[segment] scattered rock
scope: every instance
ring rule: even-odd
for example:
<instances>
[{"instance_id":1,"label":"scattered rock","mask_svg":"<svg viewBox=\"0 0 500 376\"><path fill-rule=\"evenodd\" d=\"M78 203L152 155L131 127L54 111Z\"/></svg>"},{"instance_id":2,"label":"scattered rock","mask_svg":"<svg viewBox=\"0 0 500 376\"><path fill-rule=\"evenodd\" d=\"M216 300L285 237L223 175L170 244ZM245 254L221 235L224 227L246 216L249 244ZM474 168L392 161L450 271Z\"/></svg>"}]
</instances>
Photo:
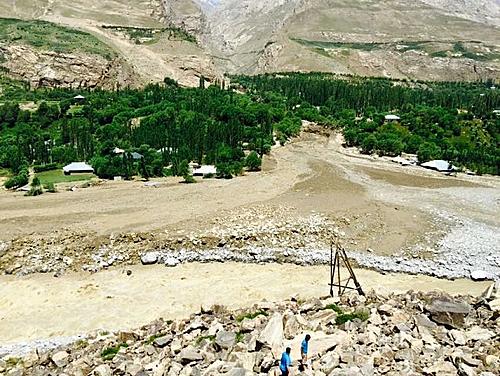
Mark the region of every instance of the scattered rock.
<instances>
[{"instance_id":1,"label":"scattered rock","mask_svg":"<svg viewBox=\"0 0 500 376\"><path fill-rule=\"evenodd\" d=\"M158 260L159 254L158 252L150 252L143 254L141 257L141 262L143 265L147 265L156 264Z\"/></svg>"},{"instance_id":2,"label":"scattered rock","mask_svg":"<svg viewBox=\"0 0 500 376\"><path fill-rule=\"evenodd\" d=\"M166 258L165 258L164 262L165 266L169 267L173 267L177 266L180 262L177 258L170 256Z\"/></svg>"},{"instance_id":3,"label":"scattered rock","mask_svg":"<svg viewBox=\"0 0 500 376\"><path fill-rule=\"evenodd\" d=\"M480 270L475 270L470 273L470 278L475 281L494 280L495 278L496 277L492 274L488 272Z\"/></svg>"},{"instance_id":4,"label":"scattered rock","mask_svg":"<svg viewBox=\"0 0 500 376\"><path fill-rule=\"evenodd\" d=\"M217 345L221 347L223 349L227 349L231 348L235 345L236 339L236 333L222 330L217 333L215 341Z\"/></svg>"},{"instance_id":5,"label":"scattered rock","mask_svg":"<svg viewBox=\"0 0 500 376\"><path fill-rule=\"evenodd\" d=\"M61 368L67 365L69 361L69 354L65 351L58 351L60 352L56 352L51 358L51 359L57 367Z\"/></svg>"},{"instance_id":6,"label":"scattered rock","mask_svg":"<svg viewBox=\"0 0 500 376\"><path fill-rule=\"evenodd\" d=\"M403 295L384 297L372 293L360 298L355 292L335 302L343 312L365 311L374 316L364 322L358 318L338 326L335 311L326 308L330 301L326 299L312 299L300 305L296 299L278 303L264 302L247 309L232 312L221 306L206 307L190 317L172 322L158 320L138 329L107 334L90 334L82 341L64 345L53 345L56 349L43 352L26 351L23 360L0 361L0 373L8 375L93 375L98 376L127 375L131 376L156 375L176 376L273 375L279 357L286 346L292 347L292 359L300 359L300 345L306 333L311 334L311 363L308 371L293 374L306 376L349 375L361 376L415 374L434 375L485 375L499 368L498 346L496 340L500 327L497 317L479 298L475 303L471 298L454 299L441 295L409 292ZM437 325L423 313L424 307L431 313L463 314L465 301L472 303L467 308L466 329L448 329L448 325ZM240 322L236 317L258 310L265 312L252 319L247 318ZM103 349L118 349L112 359L102 359ZM5 353L0 345L0 359Z\"/></svg>"}]
</instances>

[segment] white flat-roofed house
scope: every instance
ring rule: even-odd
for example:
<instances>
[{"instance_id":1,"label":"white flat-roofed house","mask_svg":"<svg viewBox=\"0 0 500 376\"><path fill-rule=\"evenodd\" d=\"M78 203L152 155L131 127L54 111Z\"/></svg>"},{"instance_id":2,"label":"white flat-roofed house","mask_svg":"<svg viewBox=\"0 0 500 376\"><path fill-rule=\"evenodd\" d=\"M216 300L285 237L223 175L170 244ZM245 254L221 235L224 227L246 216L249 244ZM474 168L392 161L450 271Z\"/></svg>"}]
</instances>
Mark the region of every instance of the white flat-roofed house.
<instances>
[{"instance_id":1,"label":"white flat-roofed house","mask_svg":"<svg viewBox=\"0 0 500 376\"><path fill-rule=\"evenodd\" d=\"M63 171L65 175L70 175L74 173L94 173L94 171L93 167L88 164L84 162L74 162L72 163L67 165L63 167Z\"/></svg>"},{"instance_id":2,"label":"white flat-roofed house","mask_svg":"<svg viewBox=\"0 0 500 376\"><path fill-rule=\"evenodd\" d=\"M217 171L216 167L213 165L202 165L202 166L198 168L193 170L193 176L203 176L216 175Z\"/></svg>"},{"instance_id":3,"label":"white flat-roofed house","mask_svg":"<svg viewBox=\"0 0 500 376\"><path fill-rule=\"evenodd\" d=\"M421 164L422 168L423 167L441 172L449 172L458 171L457 167L444 160L434 160Z\"/></svg>"}]
</instances>

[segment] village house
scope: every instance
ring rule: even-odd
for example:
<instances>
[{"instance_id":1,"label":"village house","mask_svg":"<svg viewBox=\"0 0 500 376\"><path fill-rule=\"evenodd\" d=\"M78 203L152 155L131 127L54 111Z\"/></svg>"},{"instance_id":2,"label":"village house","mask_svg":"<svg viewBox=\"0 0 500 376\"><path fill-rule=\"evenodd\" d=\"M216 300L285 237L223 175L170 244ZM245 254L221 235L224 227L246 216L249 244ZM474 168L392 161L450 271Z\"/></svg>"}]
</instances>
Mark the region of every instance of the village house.
<instances>
[{"instance_id":1,"label":"village house","mask_svg":"<svg viewBox=\"0 0 500 376\"><path fill-rule=\"evenodd\" d=\"M94 171L93 167L88 164L84 162L74 162L72 163L67 165L63 167L63 171L65 175L70 175L76 173L94 173Z\"/></svg>"}]
</instances>

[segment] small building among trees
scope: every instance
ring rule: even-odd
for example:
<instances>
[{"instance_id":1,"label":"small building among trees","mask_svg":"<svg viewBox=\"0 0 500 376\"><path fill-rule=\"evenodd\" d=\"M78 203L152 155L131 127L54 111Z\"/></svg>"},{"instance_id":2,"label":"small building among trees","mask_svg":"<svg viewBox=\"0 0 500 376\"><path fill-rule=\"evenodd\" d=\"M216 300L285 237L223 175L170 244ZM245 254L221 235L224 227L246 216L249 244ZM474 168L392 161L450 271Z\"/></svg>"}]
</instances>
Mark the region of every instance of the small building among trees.
<instances>
[{"instance_id":1,"label":"small building among trees","mask_svg":"<svg viewBox=\"0 0 500 376\"><path fill-rule=\"evenodd\" d=\"M193 176L203 176L201 177L210 176L215 176L217 172L217 170L215 166L213 165L202 165L202 166L198 168L193 170Z\"/></svg>"},{"instance_id":2,"label":"small building among trees","mask_svg":"<svg viewBox=\"0 0 500 376\"><path fill-rule=\"evenodd\" d=\"M387 114L389 115L385 115L385 119L386 121L395 122L400 121L401 118L399 116L392 114Z\"/></svg>"},{"instance_id":3,"label":"small building among trees","mask_svg":"<svg viewBox=\"0 0 500 376\"><path fill-rule=\"evenodd\" d=\"M451 172L458 171L457 167L444 160L434 160L421 164L422 167L430 169L441 172Z\"/></svg>"},{"instance_id":4,"label":"small building among trees","mask_svg":"<svg viewBox=\"0 0 500 376\"><path fill-rule=\"evenodd\" d=\"M94 171L93 167L88 164L84 162L74 162L70 164L63 167L63 171L65 175L70 175L76 173L94 173Z\"/></svg>"}]
</instances>

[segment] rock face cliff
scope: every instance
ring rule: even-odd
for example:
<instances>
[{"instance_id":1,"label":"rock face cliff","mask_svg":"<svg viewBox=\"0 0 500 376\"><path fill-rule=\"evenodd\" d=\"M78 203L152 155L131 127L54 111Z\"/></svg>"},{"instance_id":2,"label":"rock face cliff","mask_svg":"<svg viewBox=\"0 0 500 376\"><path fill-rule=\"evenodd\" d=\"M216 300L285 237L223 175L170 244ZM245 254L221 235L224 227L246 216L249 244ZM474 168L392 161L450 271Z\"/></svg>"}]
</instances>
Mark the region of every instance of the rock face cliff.
<instances>
[{"instance_id":1,"label":"rock face cliff","mask_svg":"<svg viewBox=\"0 0 500 376\"><path fill-rule=\"evenodd\" d=\"M11 77L29 82L32 87L97 88L114 89L127 86L134 82L133 72L120 57L116 57L109 60L101 56L81 53L60 53L52 51L41 51L28 46L16 45L5 46L0 48L0 56L3 56L4 62L2 66Z\"/></svg>"}]
</instances>

